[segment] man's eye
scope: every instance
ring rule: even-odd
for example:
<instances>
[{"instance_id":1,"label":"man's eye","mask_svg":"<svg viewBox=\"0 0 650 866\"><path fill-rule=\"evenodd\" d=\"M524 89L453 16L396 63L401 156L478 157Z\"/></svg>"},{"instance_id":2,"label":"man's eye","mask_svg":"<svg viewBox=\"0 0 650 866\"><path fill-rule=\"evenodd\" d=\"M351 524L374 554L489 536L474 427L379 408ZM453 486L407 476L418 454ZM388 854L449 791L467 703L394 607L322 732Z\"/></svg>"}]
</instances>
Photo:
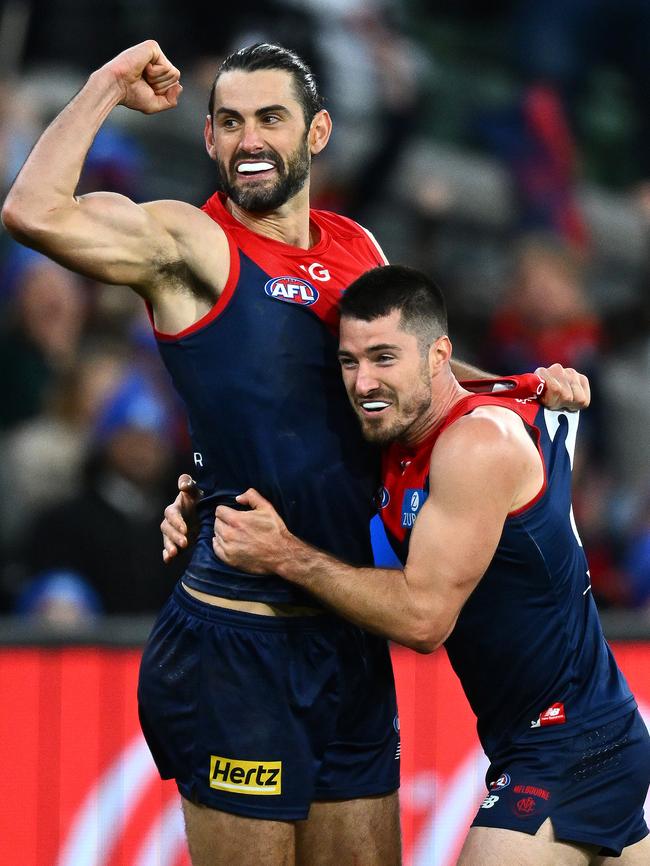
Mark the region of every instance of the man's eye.
<instances>
[{"instance_id":1,"label":"man's eye","mask_svg":"<svg viewBox=\"0 0 650 866\"><path fill-rule=\"evenodd\" d=\"M270 124L274 124L280 121L280 120L279 116L275 115L267 115L263 118L265 123Z\"/></svg>"},{"instance_id":2,"label":"man's eye","mask_svg":"<svg viewBox=\"0 0 650 866\"><path fill-rule=\"evenodd\" d=\"M394 356L387 354L383 354L379 356L378 355L377 362L380 363L389 363L395 360Z\"/></svg>"},{"instance_id":3,"label":"man's eye","mask_svg":"<svg viewBox=\"0 0 650 866\"><path fill-rule=\"evenodd\" d=\"M341 367L345 369L351 369L356 366L356 362L352 359L340 358L339 361Z\"/></svg>"}]
</instances>

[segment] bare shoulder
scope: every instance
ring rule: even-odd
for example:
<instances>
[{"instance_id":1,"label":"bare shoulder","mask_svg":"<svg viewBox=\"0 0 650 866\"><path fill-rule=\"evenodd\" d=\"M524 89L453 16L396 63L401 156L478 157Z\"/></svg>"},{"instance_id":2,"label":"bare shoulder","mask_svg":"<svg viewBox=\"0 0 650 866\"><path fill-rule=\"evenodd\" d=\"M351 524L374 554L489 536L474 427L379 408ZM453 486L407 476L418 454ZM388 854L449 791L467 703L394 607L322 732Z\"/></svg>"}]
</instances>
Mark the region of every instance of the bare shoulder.
<instances>
[{"instance_id":1,"label":"bare shoulder","mask_svg":"<svg viewBox=\"0 0 650 866\"><path fill-rule=\"evenodd\" d=\"M216 246L214 251L217 255L228 253L228 244L223 228L203 211L199 208L186 202L171 200L158 200L145 203L141 206L177 241L186 246L202 246L206 244L210 250Z\"/></svg>"},{"instance_id":2,"label":"bare shoulder","mask_svg":"<svg viewBox=\"0 0 650 866\"><path fill-rule=\"evenodd\" d=\"M481 406L456 421L441 434L432 452L431 471L438 478L454 477L457 482L464 477L474 480L481 473L504 480L508 477L517 478L523 472L534 472L542 466L537 450L519 415L509 409L498 406Z\"/></svg>"},{"instance_id":3,"label":"bare shoulder","mask_svg":"<svg viewBox=\"0 0 650 866\"><path fill-rule=\"evenodd\" d=\"M447 428L440 436L435 450L442 449L446 451L457 449L477 451L478 450L506 449L519 439L528 438L522 420L515 412L500 406L487 405L478 407L469 413L461 417Z\"/></svg>"},{"instance_id":4,"label":"bare shoulder","mask_svg":"<svg viewBox=\"0 0 650 866\"><path fill-rule=\"evenodd\" d=\"M175 234L182 234L190 228L195 231L210 233L224 236L223 229L201 209L189 203L177 200L163 199L142 203L142 207L169 231Z\"/></svg>"}]
</instances>

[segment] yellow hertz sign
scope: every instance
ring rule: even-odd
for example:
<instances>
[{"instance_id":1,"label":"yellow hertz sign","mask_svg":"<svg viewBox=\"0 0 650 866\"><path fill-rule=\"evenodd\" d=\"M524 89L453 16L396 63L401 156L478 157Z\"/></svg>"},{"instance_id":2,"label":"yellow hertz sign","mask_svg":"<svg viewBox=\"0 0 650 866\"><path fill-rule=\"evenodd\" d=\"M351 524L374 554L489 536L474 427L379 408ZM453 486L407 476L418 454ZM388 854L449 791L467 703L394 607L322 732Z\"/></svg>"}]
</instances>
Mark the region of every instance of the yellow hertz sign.
<instances>
[{"instance_id":1,"label":"yellow hertz sign","mask_svg":"<svg viewBox=\"0 0 650 866\"><path fill-rule=\"evenodd\" d=\"M210 787L216 789L242 794L255 795L280 795L281 791L282 762L274 762L246 761L211 755L210 760Z\"/></svg>"}]
</instances>

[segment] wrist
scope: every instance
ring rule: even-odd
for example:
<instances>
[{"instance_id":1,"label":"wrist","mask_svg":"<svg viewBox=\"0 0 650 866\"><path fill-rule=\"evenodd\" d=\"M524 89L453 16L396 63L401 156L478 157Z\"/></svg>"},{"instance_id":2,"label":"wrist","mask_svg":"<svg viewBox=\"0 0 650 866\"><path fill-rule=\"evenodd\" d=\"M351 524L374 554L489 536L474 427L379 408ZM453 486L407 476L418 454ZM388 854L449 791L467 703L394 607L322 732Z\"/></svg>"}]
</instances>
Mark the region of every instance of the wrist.
<instances>
[{"instance_id":1,"label":"wrist","mask_svg":"<svg viewBox=\"0 0 650 866\"><path fill-rule=\"evenodd\" d=\"M282 540L282 544L278 546L276 554L276 560L273 566L273 572L289 582L300 583L300 564L304 557L304 550L307 546L293 535L287 530L284 531Z\"/></svg>"},{"instance_id":2,"label":"wrist","mask_svg":"<svg viewBox=\"0 0 650 866\"><path fill-rule=\"evenodd\" d=\"M86 87L107 97L112 103L114 107L123 102L127 94L127 90L126 86L112 70L108 64L94 71L89 78Z\"/></svg>"}]
</instances>

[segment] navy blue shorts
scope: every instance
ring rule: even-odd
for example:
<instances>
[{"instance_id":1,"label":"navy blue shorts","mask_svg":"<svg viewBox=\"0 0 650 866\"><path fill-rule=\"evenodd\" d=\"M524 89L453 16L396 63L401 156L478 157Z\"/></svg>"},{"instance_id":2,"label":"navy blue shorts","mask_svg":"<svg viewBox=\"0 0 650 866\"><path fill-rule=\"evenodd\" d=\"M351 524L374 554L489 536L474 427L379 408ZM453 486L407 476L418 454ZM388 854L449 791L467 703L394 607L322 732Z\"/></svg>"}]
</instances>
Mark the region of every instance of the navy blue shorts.
<instances>
[{"instance_id":1,"label":"navy blue shorts","mask_svg":"<svg viewBox=\"0 0 650 866\"><path fill-rule=\"evenodd\" d=\"M545 820L550 817L557 838L562 841L599 846L601 856L619 856L623 848L642 840L649 832L642 812L650 781L650 737L640 713L636 710L603 726L568 738L516 746L492 763L485 778L489 791L471 826L502 828L535 834Z\"/></svg>"},{"instance_id":2,"label":"navy blue shorts","mask_svg":"<svg viewBox=\"0 0 650 866\"><path fill-rule=\"evenodd\" d=\"M205 604L193 598L179 584L160 614L143 653L138 691L140 719L144 734L162 778L174 778L183 797L226 812L274 820L304 820L313 801L357 798L391 792L399 787L399 727L392 669L387 643L330 614L296 617L276 617L250 614Z\"/></svg>"}]
</instances>

